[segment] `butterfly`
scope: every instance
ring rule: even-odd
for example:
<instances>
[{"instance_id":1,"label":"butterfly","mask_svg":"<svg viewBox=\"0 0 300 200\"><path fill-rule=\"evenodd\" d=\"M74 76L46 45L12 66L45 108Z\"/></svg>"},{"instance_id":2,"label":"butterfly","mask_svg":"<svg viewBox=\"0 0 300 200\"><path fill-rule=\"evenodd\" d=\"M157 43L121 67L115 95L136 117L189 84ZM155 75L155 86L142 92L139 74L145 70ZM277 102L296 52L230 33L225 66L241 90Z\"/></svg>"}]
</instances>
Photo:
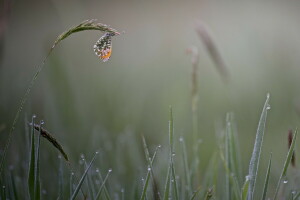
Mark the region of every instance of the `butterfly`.
<instances>
[{"instance_id":1,"label":"butterfly","mask_svg":"<svg viewBox=\"0 0 300 200\"><path fill-rule=\"evenodd\" d=\"M104 62L108 61L111 55L112 51L112 43L111 38L117 34L115 33L107 32L109 33L106 33L97 41L93 47L94 49L95 54Z\"/></svg>"}]
</instances>

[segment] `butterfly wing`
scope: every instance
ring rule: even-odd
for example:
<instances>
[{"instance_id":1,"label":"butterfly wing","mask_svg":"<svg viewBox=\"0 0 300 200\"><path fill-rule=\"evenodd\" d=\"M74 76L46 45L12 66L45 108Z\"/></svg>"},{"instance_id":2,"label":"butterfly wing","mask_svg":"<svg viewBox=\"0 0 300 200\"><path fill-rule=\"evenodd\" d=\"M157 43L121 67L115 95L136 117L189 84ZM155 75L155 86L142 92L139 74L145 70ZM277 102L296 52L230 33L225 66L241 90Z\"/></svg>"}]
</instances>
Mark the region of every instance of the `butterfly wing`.
<instances>
[{"instance_id":1,"label":"butterfly wing","mask_svg":"<svg viewBox=\"0 0 300 200\"><path fill-rule=\"evenodd\" d=\"M108 61L111 55L112 51L112 45L111 38L111 34L107 33L106 33L98 40L94 46L94 51L97 56L104 62Z\"/></svg>"}]
</instances>

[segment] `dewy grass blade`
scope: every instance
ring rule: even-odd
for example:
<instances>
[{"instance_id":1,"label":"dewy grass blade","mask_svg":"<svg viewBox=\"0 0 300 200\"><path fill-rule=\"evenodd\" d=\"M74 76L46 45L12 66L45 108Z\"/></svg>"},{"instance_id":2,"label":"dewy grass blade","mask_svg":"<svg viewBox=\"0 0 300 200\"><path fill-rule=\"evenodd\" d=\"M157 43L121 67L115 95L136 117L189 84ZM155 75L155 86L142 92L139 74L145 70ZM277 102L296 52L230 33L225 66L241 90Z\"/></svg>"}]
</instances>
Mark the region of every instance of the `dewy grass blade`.
<instances>
[{"instance_id":1,"label":"dewy grass blade","mask_svg":"<svg viewBox=\"0 0 300 200\"><path fill-rule=\"evenodd\" d=\"M288 167L291 162L292 156L293 155L296 142L298 132L297 128L294 134L293 139L293 140L287 155L282 172L279 179L275 192L273 200L276 200L279 189L283 178L284 176L285 178Z\"/></svg>"},{"instance_id":2,"label":"dewy grass blade","mask_svg":"<svg viewBox=\"0 0 300 200\"><path fill-rule=\"evenodd\" d=\"M142 136L143 143L144 147L144 151L145 151L146 158L148 162L147 177L146 175L145 183L144 185L142 194L140 200L145 200L146 198L147 189L149 184L150 176L152 175L154 181L154 179L152 165L157 153L158 147L156 149L153 155L152 160L150 157L146 142L144 136ZM155 198L160 198L156 196L159 194L153 194L157 197Z\"/></svg>"},{"instance_id":3,"label":"dewy grass blade","mask_svg":"<svg viewBox=\"0 0 300 200\"><path fill-rule=\"evenodd\" d=\"M248 191L249 187L249 176L246 176L246 179L241 192L241 200L246 200L247 198Z\"/></svg>"},{"instance_id":4,"label":"dewy grass blade","mask_svg":"<svg viewBox=\"0 0 300 200\"><path fill-rule=\"evenodd\" d=\"M180 137L180 139L179 140L182 145L182 156L184 163L184 168L185 180L187 184L187 189L189 194L192 190L191 181L190 172L188 164L187 152L185 142L183 138L184 137Z\"/></svg>"},{"instance_id":5,"label":"dewy grass blade","mask_svg":"<svg viewBox=\"0 0 300 200\"><path fill-rule=\"evenodd\" d=\"M170 179L171 169L171 165L169 165L167 175L165 187L164 194L164 198L162 199L166 200L169 200L170 188Z\"/></svg>"},{"instance_id":6,"label":"dewy grass blade","mask_svg":"<svg viewBox=\"0 0 300 200\"><path fill-rule=\"evenodd\" d=\"M267 172L265 180L263 192L262 197L261 199L264 200L266 199L266 196L269 182L270 172L272 161L271 162L272 158L272 154L271 152L269 162L267 170Z\"/></svg>"},{"instance_id":7,"label":"dewy grass blade","mask_svg":"<svg viewBox=\"0 0 300 200\"><path fill-rule=\"evenodd\" d=\"M53 45L48 52L48 53L42 62L37 68L37 70L33 76L25 92L25 93L21 99L20 104L17 111L15 116L10 130L6 142L3 152L0 165L0 177L2 177L1 175L3 170L5 158L6 158L7 151L11 142L12 134L15 128L20 115L32 89L34 85L37 78L45 65L46 62L48 58L54 49L57 45L59 43L74 33L89 30L96 30L104 32L109 32L114 34L115 35L119 35L120 33L106 25L104 24L98 23L97 24L95 19L91 19L93 20L86 20L79 24L80 25L75 26L58 36Z\"/></svg>"},{"instance_id":8,"label":"dewy grass blade","mask_svg":"<svg viewBox=\"0 0 300 200\"><path fill-rule=\"evenodd\" d=\"M110 200L111 199L109 195L108 191L104 183L103 188L104 186L103 190L104 188L104 193L106 200ZM103 183L104 181L102 177L101 173L99 169L98 170L97 168L96 173L98 173L100 181ZM112 171L110 168L108 172L111 173Z\"/></svg>"},{"instance_id":9,"label":"dewy grass blade","mask_svg":"<svg viewBox=\"0 0 300 200\"><path fill-rule=\"evenodd\" d=\"M35 164L34 186L34 199L36 200L40 200L40 165L39 161L40 149L40 142L41 134L38 134L38 136L36 146ZM40 125L40 129L41 131L41 127L43 123L41 120Z\"/></svg>"},{"instance_id":10,"label":"dewy grass blade","mask_svg":"<svg viewBox=\"0 0 300 200\"><path fill-rule=\"evenodd\" d=\"M111 170L109 170L107 174L100 187L95 199L98 200L100 197L102 192L105 187L106 182L108 179L109 175L111 172Z\"/></svg>"},{"instance_id":11,"label":"dewy grass blade","mask_svg":"<svg viewBox=\"0 0 300 200\"><path fill-rule=\"evenodd\" d=\"M267 115L267 112L270 108L269 101L270 95L268 94L262 111L257 130L255 142L249 166L249 186L247 198L248 200L252 200L254 197L254 193L256 180L259 163L259 162L263 140L265 127Z\"/></svg>"},{"instance_id":12,"label":"dewy grass blade","mask_svg":"<svg viewBox=\"0 0 300 200\"><path fill-rule=\"evenodd\" d=\"M89 172L87 174L87 181L88 189L90 197L89 199L95 200L96 193L95 192L94 186L92 180L92 178ZM84 160L85 168L86 170L88 166L88 165L86 161L87 160Z\"/></svg>"},{"instance_id":13,"label":"dewy grass blade","mask_svg":"<svg viewBox=\"0 0 300 200\"><path fill-rule=\"evenodd\" d=\"M95 160L95 159L98 154L98 152L96 152L90 163L83 174L80 180L73 193L70 199L70 200L74 200L78 193L81 187L88 172L90 168Z\"/></svg>"},{"instance_id":14,"label":"dewy grass blade","mask_svg":"<svg viewBox=\"0 0 300 200\"><path fill-rule=\"evenodd\" d=\"M201 189L199 188L198 187L197 191L194 192L190 200L195 200L195 199L199 193Z\"/></svg>"},{"instance_id":15,"label":"dewy grass blade","mask_svg":"<svg viewBox=\"0 0 300 200\"><path fill-rule=\"evenodd\" d=\"M35 134L35 130L32 125L31 129L31 133L30 154L29 165L28 182L28 187L30 199L34 199L34 189L35 171ZM34 124L34 120L36 116L34 116L36 115L32 116L32 120L31 123Z\"/></svg>"},{"instance_id":16,"label":"dewy grass blade","mask_svg":"<svg viewBox=\"0 0 300 200\"><path fill-rule=\"evenodd\" d=\"M175 169L173 159L173 155L175 155L174 150L174 128L173 113L171 105L170 108L170 112L169 129L169 134L170 152L170 160L171 174L173 185L175 195L175 199L178 200L177 182L175 173Z\"/></svg>"}]
</instances>

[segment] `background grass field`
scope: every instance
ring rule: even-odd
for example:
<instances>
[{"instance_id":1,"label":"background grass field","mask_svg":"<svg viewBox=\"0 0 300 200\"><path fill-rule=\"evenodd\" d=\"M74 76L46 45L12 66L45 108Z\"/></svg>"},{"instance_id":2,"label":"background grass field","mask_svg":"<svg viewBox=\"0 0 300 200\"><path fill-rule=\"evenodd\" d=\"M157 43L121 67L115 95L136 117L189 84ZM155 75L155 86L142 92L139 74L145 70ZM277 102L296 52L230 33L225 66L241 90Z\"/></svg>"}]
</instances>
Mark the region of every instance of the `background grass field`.
<instances>
[{"instance_id":1,"label":"background grass field","mask_svg":"<svg viewBox=\"0 0 300 200\"><path fill-rule=\"evenodd\" d=\"M169 163L169 104L173 107L174 129L174 165L178 181L179 198L191 198L192 191L186 196L183 148L180 137L185 141L187 162L195 176L191 176L192 190L196 191L200 186L200 194L204 196L208 188L213 188L214 199L224 198L228 181L220 153L226 158L225 146L226 116L228 112L234 113L234 137L238 142L240 159L238 183L242 186L248 173L250 160L255 140L256 131L267 93L271 94L270 101L271 109L268 114L255 192L255 199L261 198L270 152L272 156L268 197L273 196L288 150L288 130L299 126L300 92L298 87L300 83L300 48L299 1L250 2L208 1L78 1L70 2L60 1L5 1L1 2L0 47L0 144L3 149L20 100L36 70L59 34L86 19L96 19L124 33L112 39L113 51L110 61L104 63L95 56L92 47L103 33L99 31L86 31L72 35L59 44L48 59L34 86L13 134L0 184L10 188L11 175L15 181L19 199L27 197L27 183L30 149L30 122L33 114L37 115L36 121L45 120L43 126L60 142L70 159L71 167L62 160L60 165L59 152L45 139L41 137L40 158L41 194L43 199L56 199L62 193L61 199L69 199L70 167L77 177L73 182L76 186L84 170L83 154L88 164L96 151L100 152L90 170L93 184L99 188L101 184L95 171L97 167L104 178L108 170L112 169L106 184L111 199L136 199L141 197L148 166L143 147L142 134L145 138L151 157L160 144L153 164L153 168L159 191L163 197ZM191 56L186 53L186 49L192 46L199 48L197 121L200 153L195 156L194 149L191 82L192 67ZM205 24L227 67L229 80L224 82L203 42L199 38L195 29L199 21ZM288 182L279 190L279 195L290 193L290 189L299 189L298 149L296 144L296 167L288 167L287 176ZM217 173L218 180L205 185L206 175ZM81 191L88 195L90 186L84 181ZM152 199L152 184L147 193L148 199ZM200 166L192 168L198 158ZM59 186L63 179L63 187Z\"/></svg>"}]
</instances>

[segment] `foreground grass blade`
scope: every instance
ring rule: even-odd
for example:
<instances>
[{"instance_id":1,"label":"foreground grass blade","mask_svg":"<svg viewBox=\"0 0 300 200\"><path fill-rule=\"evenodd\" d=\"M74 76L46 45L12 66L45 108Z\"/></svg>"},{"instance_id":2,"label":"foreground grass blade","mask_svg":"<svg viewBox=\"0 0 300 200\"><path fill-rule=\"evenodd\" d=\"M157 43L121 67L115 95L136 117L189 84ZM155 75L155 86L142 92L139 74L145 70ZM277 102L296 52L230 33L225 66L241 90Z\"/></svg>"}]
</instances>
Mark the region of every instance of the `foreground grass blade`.
<instances>
[{"instance_id":1,"label":"foreground grass blade","mask_svg":"<svg viewBox=\"0 0 300 200\"><path fill-rule=\"evenodd\" d=\"M270 109L269 100L270 95L268 94L262 111L257 130L255 142L254 147L249 166L249 186L247 199L250 200L252 200L254 196L254 193L256 180L260 157L264 134L265 127L267 115L267 111Z\"/></svg>"},{"instance_id":2,"label":"foreground grass blade","mask_svg":"<svg viewBox=\"0 0 300 200\"><path fill-rule=\"evenodd\" d=\"M185 180L187 184L187 189L186 189L188 193L189 196L192 189L191 182L190 171L188 163L187 153L186 146L183 136L182 138L181 136L179 140L182 146L182 157L184 164L184 170Z\"/></svg>"},{"instance_id":3,"label":"foreground grass blade","mask_svg":"<svg viewBox=\"0 0 300 200\"><path fill-rule=\"evenodd\" d=\"M162 199L166 200L169 200L170 188L170 178L171 170L171 166L169 166L168 169L166 181L164 193L164 198Z\"/></svg>"},{"instance_id":4,"label":"foreground grass blade","mask_svg":"<svg viewBox=\"0 0 300 200\"><path fill-rule=\"evenodd\" d=\"M36 146L35 164L34 175L34 199L36 200L40 200L40 166L39 162L40 146L40 140L41 134L38 134L38 136ZM41 127L42 123L41 121L40 126ZM41 130L41 128L39 129Z\"/></svg>"},{"instance_id":5,"label":"foreground grass blade","mask_svg":"<svg viewBox=\"0 0 300 200\"><path fill-rule=\"evenodd\" d=\"M35 131L32 125L31 132L31 136L30 151L29 166L28 183L28 187L30 199L34 199L34 188L35 172L34 167L35 169L35 133L34 133ZM30 123L34 124L34 120L35 116L32 117L32 122Z\"/></svg>"},{"instance_id":6,"label":"foreground grass blade","mask_svg":"<svg viewBox=\"0 0 300 200\"><path fill-rule=\"evenodd\" d=\"M106 199L109 200L111 199L109 195L108 191L105 185L103 185L104 189L103 187L104 191L104 194ZM96 173L98 173L99 177L99 179L101 182L105 182L104 181L101 174L99 168L98 170L97 168ZM112 170L113 169L109 169L108 173L109 171L111 174Z\"/></svg>"},{"instance_id":7,"label":"foreground grass blade","mask_svg":"<svg viewBox=\"0 0 300 200\"><path fill-rule=\"evenodd\" d=\"M34 127L36 130L40 132L41 136L42 136L46 139L57 149L58 149L63 156L66 161L69 161L68 156L65 152L61 145L57 142L57 140L48 132L50 131L48 131L42 127L40 128L41 127L35 124Z\"/></svg>"},{"instance_id":8,"label":"foreground grass blade","mask_svg":"<svg viewBox=\"0 0 300 200\"><path fill-rule=\"evenodd\" d=\"M298 132L297 128L296 130L293 137L292 143L289 150L285 161L284 166L282 170L282 172L279 179L275 192L273 200L275 200L277 197L278 192L283 178L284 176L285 178L288 167L291 162L291 161L294 151L296 141Z\"/></svg>"},{"instance_id":9,"label":"foreground grass blade","mask_svg":"<svg viewBox=\"0 0 300 200\"><path fill-rule=\"evenodd\" d=\"M241 200L246 200L247 198L248 191L249 187L249 176L247 176L241 192Z\"/></svg>"},{"instance_id":10,"label":"foreground grass blade","mask_svg":"<svg viewBox=\"0 0 300 200\"><path fill-rule=\"evenodd\" d=\"M111 172L111 170L109 170L106 176L101 185L97 194L95 198L95 200L98 200L100 197L102 192L105 187L106 182L108 179L109 175Z\"/></svg>"},{"instance_id":11,"label":"foreground grass blade","mask_svg":"<svg viewBox=\"0 0 300 200\"><path fill-rule=\"evenodd\" d=\"M4 163L6 156L11 140L13 131L14 131L15 127L20 115L32 89L38 76L42 70L48 58L58 43L65 39L74 33L82 31L91 30L96 30L104 32L109 32L114 34L115 35L119 35L120 33L106 25L104 24L98 23L97 24L95 19L91 19L93 20L86 20L79 24L79 25L75 26L58 36L53 45L50 49L48 53L41 64L37 68L37 70L33 76L26 90L24 95L21 100L10 130L7 138L0 165L0 177L3 177L1 176L3 169Z\"/></svg>"},{"instance_id":12,"label":"foreground grass blade","mask_svg":"<svg viewBox=\"0 0 300 200\"><path fill-rule=\"evenodd\" d=\"M158 147L156 149L153 155L152 160L150 157L146 142L144 137L142 137L143 141L144 147L146 158L148 162L147 176L146 177L145 182L142 193L140 200L145 200L146 198L147 189L149 184L150 176L152 175L154 181L154 179L152 165L157 153ZM158 198L159 200L159 197L157 193L154 194L156 199ZM154 184L154 188L156 185L157 184ZM157 189L154 190L157 192Z\"/></svg>"},{"instance_id":13,"label":"foreground grass blade","mask_svg":"<svg viewBox=\"0 0 300 200\"><path fill-rule=\"evenodd\" d=\"M199 193L201 189L199 188L198 187L197 191L194 192L190 200L195 200L195 199Z\"/></svg>"},{"instance_id":14,"label":"foreground grass blade","mask_svg":"<svg viewBox=\"0 0 300 200\"><path fill-rule=\"evenodd\" d=\"M272 162L271 160L272 158L272 154L271 152L269 162L267 170L267 172L265 180L263 192L262 196L262 200L265 200L266 198L267 191L269 182L270 171Z\"/></svg>"},{"instance_id":15,"label":"foreground grass blade","mask_svg":"<svg viewBox=\"0 0 300 200\"><path fill-rule=\"evenodd\" d=\"M98 152L96 152L90 163L83 174L80 180L73 193L70 199L70 200L74 200L78 193L81 187L88 172L90 168L95 160L95 159L98 154Z\"/></svg>"},{"instance_id":16,"label":"foreground grass blade","mask_svg":"<svg viewBox=\"0 0 300 200\"><path fill-rule=\"evenodd\" d=\"M213 189L211 188L209 189L208 190L206 194L205 199L206 200L210 200L213 196Z\"/></svg>"}]
</instances>

